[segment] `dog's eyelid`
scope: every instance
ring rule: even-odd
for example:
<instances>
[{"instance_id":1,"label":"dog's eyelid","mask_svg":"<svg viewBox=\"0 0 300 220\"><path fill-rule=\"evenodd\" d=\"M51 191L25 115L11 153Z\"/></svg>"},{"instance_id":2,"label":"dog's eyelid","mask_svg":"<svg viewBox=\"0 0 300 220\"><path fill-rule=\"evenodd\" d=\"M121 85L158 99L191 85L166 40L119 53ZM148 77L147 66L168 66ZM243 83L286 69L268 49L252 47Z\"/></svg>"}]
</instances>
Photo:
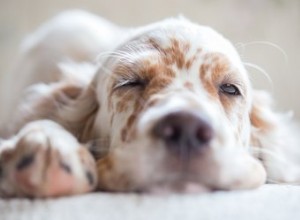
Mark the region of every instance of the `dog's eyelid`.
<instances>
[{"instance_id":1,"label":"dog's eyelid","mask_svg":"<svg viewBox=\"0 0 300 220\"><path fill-rule=\"evenodd\" d=\"M239 91L239 95L243 97L245 94L245 85L243 83L236 81L237 82L229 83L235 86L238 90Z\"/></svg>"},{"instance_id":2,"label":"dog's eyelid","mask_svg":"<svg viewBox=\"0 0 300 220\"><path fill-rule=\"evenodd\" d=\"M224 93L228 95L235 96L243 96L243 90L242 90L240 85L232 83L224 83L219 86L220 90L220 92Z\"/></svg>"},{"instance_id":3,"label":"dog's eyelid","mask_svg":"<svg viewBox=\"0 0 300 220\"><path fill-rule=\"evenodd\" d=\"M114 88L118 88L123 86L129 83L133 82L133 80L127 79L125 80L120 80L117 82L116 83L114 87Z\"/></svg>"},{"instance_id":4,"label":"dog's eyelid","mask_svg":"<svg viewBox=\"0 0 300 220\"><path fill-rule=\"evenodd\" d=\"M236 88L237 90L237 94L234 95L239 96L240 96L244 97L245 93L245 85L241 79L237 78L233 72L227 74L219 85L219 90L220 88L221 92L225 92L223 91L222 90L222 86L225 85L230 85ZM230 94L233 95L235 94Z\"/></svg>"},{"instance_id":5,"label":"dog's eyelid","mask_svg":"<svg viewBox=\"0 0 300 220\"><path fill-rule=\"evenodd\" d=\"M114 90L120 88L127 86L135 87L136 86L144 86L146 84L146 80L140 79L141 78L136 78L132 77L134 78L122 79L118 80L114 86L113 88Z\"/></svg>"}]
</instances>

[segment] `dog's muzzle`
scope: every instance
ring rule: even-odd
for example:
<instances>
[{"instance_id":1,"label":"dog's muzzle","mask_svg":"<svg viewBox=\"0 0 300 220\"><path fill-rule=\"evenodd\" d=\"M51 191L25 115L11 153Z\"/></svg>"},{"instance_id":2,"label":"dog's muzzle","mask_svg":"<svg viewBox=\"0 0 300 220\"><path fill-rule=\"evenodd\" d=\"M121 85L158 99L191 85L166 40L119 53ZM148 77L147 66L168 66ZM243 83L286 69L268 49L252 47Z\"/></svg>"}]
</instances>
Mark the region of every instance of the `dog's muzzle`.
<instances>
[{"instance_id":1,"label":"dog's muzzle","mask_svg":"<svg viewBox=\"0 0 300 220\"><path fill-rule=\"evenodd\" d=\"M152 132L154 137L164 142L165 146L173 153L182 156L186 154L191 155L199 154L206 148L209 146L209 142L213 139L214 134L212 126L208 122L205 117L201 117L195 114L185 111L178 111L180 112L171 113L165 116L156 123L153 128Z\"/></svg>"}]
</instances>

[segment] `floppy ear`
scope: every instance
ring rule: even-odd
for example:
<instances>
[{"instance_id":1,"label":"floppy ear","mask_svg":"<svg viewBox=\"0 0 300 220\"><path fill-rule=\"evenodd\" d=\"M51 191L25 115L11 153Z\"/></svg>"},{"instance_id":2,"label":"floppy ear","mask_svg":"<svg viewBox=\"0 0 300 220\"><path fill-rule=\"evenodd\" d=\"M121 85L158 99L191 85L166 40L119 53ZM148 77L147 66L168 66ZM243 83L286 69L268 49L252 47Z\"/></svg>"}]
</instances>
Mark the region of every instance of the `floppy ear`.
<instances>
[{"instance_id":1,"label":"floppy ear","mask_svg":"<svg viewBox=\"0 0 300 220\"><path fill-rule=\"evenodd\" d=\"M99 108L99 104L98 104L93 86L92 84L84 90L77 99L65 106L58 112L57 119L59 122L78 138L79 141L83 143L93 138L94 134L93 133L93 129L95 118Z\"/></svg>"},{"instance_id":2,"label":"floppy ear","mask_svg":"<svg viewBox=\"0 0 300 220\"><path fill-rule=\"evenodd\" d=\"M99 106L96 98L96 94L94 90L95 86L95 82L93 80L97 67L90 63L77 63L70 61L64 63L60 63L59 66L62 76L61 82L68 86L61 91L70 98L68 102L63 103L54 116L54 120L59 122L61 124L68 130L76 136L79 141L84 143L87 140L93 137L92 131L93 129L94 119L98 110ZM77 95L72 97L70 94L77 87L79 88Z\"/></svg>"},{"instance_id":3,"label":"floppy ear","mask_svg":"<svg viewBox=\"0 0 300 220\"><path fill-rule=\"evenodd\" d=\"M263 91L254 91L252 107L250 115L251 123L251 144L254 156L261 160L267 172L267 176L268 182L281 183L289 183L300 184L300 146L299 129L292 118L292 114L281 114L273 111L272 106L272 100L269 94Z\"/></svg>"}]
</instances>

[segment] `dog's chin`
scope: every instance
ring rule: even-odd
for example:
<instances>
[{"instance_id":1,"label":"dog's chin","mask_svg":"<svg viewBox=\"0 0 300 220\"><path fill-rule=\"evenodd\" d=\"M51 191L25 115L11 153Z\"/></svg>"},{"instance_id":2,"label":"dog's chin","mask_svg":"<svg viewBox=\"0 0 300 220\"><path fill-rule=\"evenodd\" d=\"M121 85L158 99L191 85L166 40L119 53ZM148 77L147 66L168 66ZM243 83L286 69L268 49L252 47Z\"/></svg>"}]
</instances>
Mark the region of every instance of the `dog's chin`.
<instances>
[{"instance_id":1,"label":"dog's chin","mask_svg":"<svg viewBox=\"0 0 300 220\"><path fill-rule=\"evenodd\" d=\"M189 182L185 181L187 182L181 182L174 184L161 184L150 187L146 190L143 192L155 195L161 195L178 194L198 194L210 192L213 190L202 184L193 182Z\"/></svg>"}]
</instances>

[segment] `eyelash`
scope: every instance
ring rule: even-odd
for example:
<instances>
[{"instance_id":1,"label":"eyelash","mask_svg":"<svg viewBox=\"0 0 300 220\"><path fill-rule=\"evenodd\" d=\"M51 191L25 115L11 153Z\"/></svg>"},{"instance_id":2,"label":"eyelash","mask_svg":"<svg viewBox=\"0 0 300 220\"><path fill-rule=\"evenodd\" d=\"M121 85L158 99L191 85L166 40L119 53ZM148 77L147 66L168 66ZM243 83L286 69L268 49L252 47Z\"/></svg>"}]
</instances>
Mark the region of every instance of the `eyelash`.
<instances>
[{"instance_id":1,"label":"eyelash","mask_svg":"<svg viewBox=\"0 0 300 220\"><path fill-rule=\"evenodd\" d=\"M130 87L130 88L137 87L143 87L145 86L147 82L145 80L139 79L129 79L127 80L123 80L118 83L114 86L114 90L115 89Z\"/></svg>"}]
</instances>

